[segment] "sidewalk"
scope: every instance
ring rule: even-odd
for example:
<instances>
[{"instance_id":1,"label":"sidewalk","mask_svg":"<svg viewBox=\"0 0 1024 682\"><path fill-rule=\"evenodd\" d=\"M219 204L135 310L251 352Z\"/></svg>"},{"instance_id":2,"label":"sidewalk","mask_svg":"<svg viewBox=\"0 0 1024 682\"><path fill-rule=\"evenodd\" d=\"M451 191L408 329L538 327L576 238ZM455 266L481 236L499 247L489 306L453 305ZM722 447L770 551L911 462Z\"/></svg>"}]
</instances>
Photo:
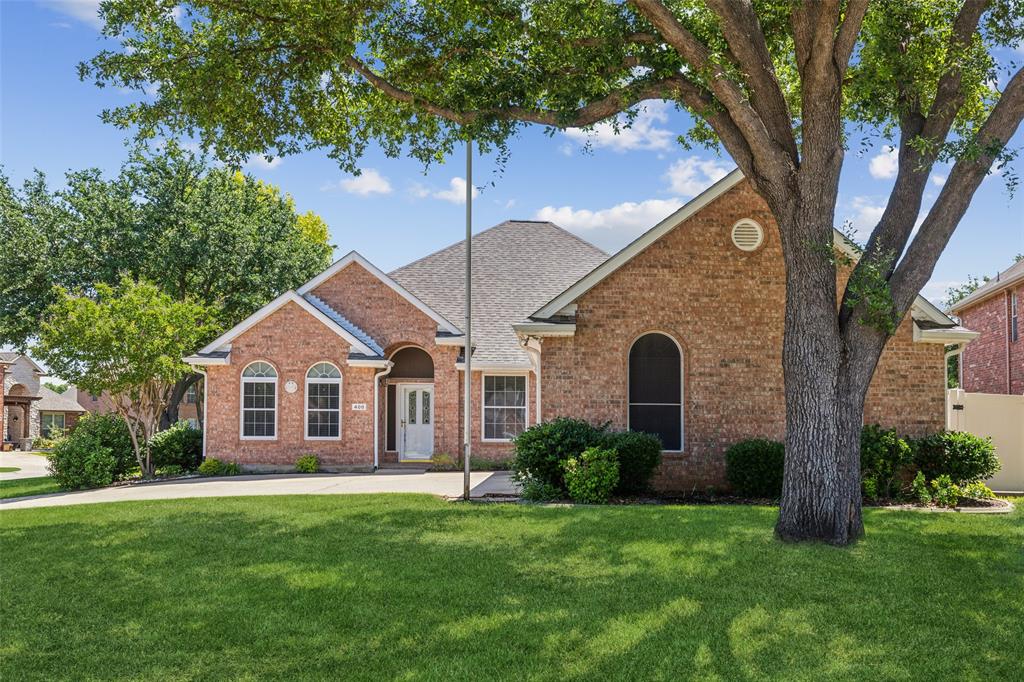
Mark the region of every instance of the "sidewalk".
<instances>
[{"instance_id":1,"label":"sidewalk","mask_svg":"<svg viewBox=\"0 0 1024 682\"><path fill-rule=\"evenodd\" d=\"M6 500L0 500L0 509L16 509L126 501L235 496L296 495L311 494L421 493L450 498L462 497L463 474L459 472L427 472L403 470L381 470L374 474L256 475L193 479L176 481L137 484ZM517 495L518 491L509 472L472 472L471 477L471 497L478 498L493 495Z\"/></svg>"}]
</instances>

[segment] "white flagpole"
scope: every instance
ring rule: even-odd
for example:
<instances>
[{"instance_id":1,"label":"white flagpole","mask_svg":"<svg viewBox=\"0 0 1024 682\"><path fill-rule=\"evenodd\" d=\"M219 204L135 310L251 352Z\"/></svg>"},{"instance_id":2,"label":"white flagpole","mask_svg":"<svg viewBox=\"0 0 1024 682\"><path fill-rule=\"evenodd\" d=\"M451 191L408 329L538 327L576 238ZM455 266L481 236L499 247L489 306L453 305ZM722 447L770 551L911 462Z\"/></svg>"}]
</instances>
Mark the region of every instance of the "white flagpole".
<instances>
[{"instance_id":1,"label":"white flagpole","mask_svg":"<svg viewBox=\"0 0 1024 682\"><path fill-rule=\"evenodd\" d=\"M465 298L466 302L465 313L464 393L464 500L470 500L470 467L472 424L472 373L471 369L472 357L472 287L471 283L472 273L472 249L471 245L472 229L472 196L473 190L472 167L472 139L466 142L466 227Z\"/></svg>"}]
</instances>

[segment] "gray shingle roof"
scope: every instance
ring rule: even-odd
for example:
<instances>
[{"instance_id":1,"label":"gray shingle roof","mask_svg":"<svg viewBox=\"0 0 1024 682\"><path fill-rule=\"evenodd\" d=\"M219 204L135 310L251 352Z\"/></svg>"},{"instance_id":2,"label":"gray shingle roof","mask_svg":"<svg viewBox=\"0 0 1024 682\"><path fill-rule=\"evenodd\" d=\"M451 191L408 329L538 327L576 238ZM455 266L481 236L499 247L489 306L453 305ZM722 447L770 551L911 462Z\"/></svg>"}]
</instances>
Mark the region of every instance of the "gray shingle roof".
<instances>
[{"instance_id":1,"label":"gray shingle roof","mask_svg":"<svg viewBox=\"0 0 1024 682\"><path fill-rule=\"evenodd\" d=\"M314 295L307 293L303 297L311 304L334 322L354 336L375 352L379 356L383 356L383 349L371 336L334 309L321 299Z\"/></svg>"},{"instance_id":2,"label":"gray shingle roof","mask_svg":"<svg viewBox=\"0 0 1024 682\"><path fill-rule=\"evenodd\" d=\"M15 362L20 355L19 353L13 352L0 352L0 362L11 363Z\"/></svg>"},{"instance_id":3,"label":"gray shingle roof","mask_svg":"<svg viewBox=\"0 0 1024 682\"><path fill-rule=\"evenodd\" d=\"M40 385L39 390L40 400L34 404L34 408L39 411L52 412L83 412L87 411L77 402L77 388L73 385L68 385L63 393L57 393L44 385Z\"/></svg>"},{"instance_id":4,"label":"gray shingle roof","mask_svg":"<svg viewBox=\"0 0 1024 682\"><path fill-rule=\"evenodd\" d=\"M952 309L954 312L963 310L983 298L1009 284L1016 280L1017 278L1024 277L1024 259L1016 263L1007 269L997 274L995 278L991 279L983 285L954 305Z\"/></svg>"},{"instance_id":5,"label":"gray shingle roof","mask_svg":"<svg viewBox=\"0 0 1024 682\"><path fill-rule=\"evenodd\" d=\"M511 325L521 321L567 288L609 257L605 252L550 222L530 221L506 221L473 236L473 328L474 360L496 363L529 363L529 356L519 345ZM440 314L461 327L465 318L464 278L465 244L464 240L391 272L390 276Z\"/></svg>"}]
</instances>

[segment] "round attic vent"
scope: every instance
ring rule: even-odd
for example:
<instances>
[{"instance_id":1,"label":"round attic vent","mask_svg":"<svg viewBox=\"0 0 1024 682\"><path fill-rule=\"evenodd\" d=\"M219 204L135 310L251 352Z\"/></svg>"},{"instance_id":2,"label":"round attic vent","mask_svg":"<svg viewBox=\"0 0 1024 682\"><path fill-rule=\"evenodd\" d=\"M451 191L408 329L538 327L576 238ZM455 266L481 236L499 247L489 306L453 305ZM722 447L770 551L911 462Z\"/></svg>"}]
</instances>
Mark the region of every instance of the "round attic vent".
<instances>
[{"instance_id":1,"label":"round attic vent","mask_svg":"<svg viewBox=\"0 0 1024 682\"><path fill-rule=\"evenodd\" d=\"M763 242L764 236L762 227L756 222L750 219L742 219L733 226L731 235L734 245L741 250L747 252L751 252L759 248Z\"/></svg>"}]
</instances>

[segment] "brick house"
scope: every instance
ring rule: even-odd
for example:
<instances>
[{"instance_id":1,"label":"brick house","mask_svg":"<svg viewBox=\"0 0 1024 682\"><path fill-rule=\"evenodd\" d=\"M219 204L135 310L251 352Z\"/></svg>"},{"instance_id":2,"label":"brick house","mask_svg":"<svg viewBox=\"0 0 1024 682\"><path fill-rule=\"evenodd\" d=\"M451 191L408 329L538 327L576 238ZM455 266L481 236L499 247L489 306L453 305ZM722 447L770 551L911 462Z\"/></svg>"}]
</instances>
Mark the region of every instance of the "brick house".
<instances>
[{"instance_id":1,"label":"brick house","mask_svg":"<svg viewBox=\"0 0 1024 682\"><path fill-rule=\"evenodd\" d=\"M1021 340L1021 308L1024 304L1024 259L1002 272L953 306L950 312L960 318L962 324L980 333L980 337L961 353L961 387L968 392L996 394L1024 394L1024 344Z\"/></svg>"},{"instance_id":2,"label":"brick house","mask_svg":"<svg viewBox=\"0 0 1024 682\"><path fill-rule=\"evenodd\" d=\"M746 437L783 438L784 414L781 358L785 283L779 236L770 211L736 170L612 257L549 222L508 221L474 236L474 334L471 427L474 457L509 458L512 438L529 425L558 416L576 416L658 434L666 447L658 482L665 489L722 483L724 449ZM459 453L462 433L463 242L385 274L353 251L296 291L287 292L187 360L207 373L206 454L256 469L289 468L300 454L317 453L326 469L365 469ZM944 421L944 344L967 342L972 335L920 296L882 357L868 398L865 418L917 435L943 428ZM837 247L850 249L838 235Z\"/></svg>"},{"instance_id":3,"label":"brick house","mask_svg":"<svg viewBox=\"0 0 1024 682\"><path fill-rule=\"evenodd\" d=\"M201 380L189 387L179 405L178 416L178 421L184 421L194 428L200 428L200 416L198 408L198 396L201 392ZM108 414L114 412L114 403L107 392L97 395L78 387L76 395L76 401L83 410L95 414Z\"/></svg>"}]
</instances>

